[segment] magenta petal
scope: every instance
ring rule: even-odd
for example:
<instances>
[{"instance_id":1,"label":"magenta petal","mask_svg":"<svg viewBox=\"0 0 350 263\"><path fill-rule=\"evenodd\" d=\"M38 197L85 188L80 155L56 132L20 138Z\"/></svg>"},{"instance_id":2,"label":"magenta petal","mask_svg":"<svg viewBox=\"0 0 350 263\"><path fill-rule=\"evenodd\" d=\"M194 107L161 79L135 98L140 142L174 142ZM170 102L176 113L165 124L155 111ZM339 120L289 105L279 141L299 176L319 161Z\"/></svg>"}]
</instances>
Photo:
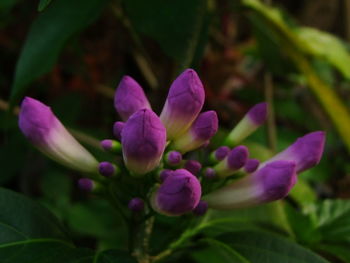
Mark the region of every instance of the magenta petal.
<instances>
[{"instance_id":1,"label":"magenta petal","mask_svg":"<svg viewBox=\"0 0 350 263\"><path fill-rule=\"evenodd\" d=\"M247 161L248 159L249 154L248 149L246 146L240 145L242 146L238 146L231 150L227 157L227 163L230 169L235 170L237 170L243 167Z\"/></svg>"},{"instance_id":2,"label":"magenta petal","mask_svg":"<svg viewBox=\"0 0 350 263\"><path fill-rule=\"evenodd\" d=\"M195 208L198 204L200 200L201 194L201 186L197 178L185 169L179 169L174 171L172 176L168 176L162 184L157 191L155 195L155 209L160 212L169 215L177 216L189 212Z\"/></svg>"},{"instance_id":3,"label":"magenta petal","mask_svg":"<svg viewBox=\"0 0 350 263\"><path fill-rule=\"evenodd\" d=\"M256 125L259 126L263 124L266 121L267 117L267 104L266 102L262 102L253 106L248 112L247 115L250 120Z\"/></svg>"},{"instance_id":4,"label":"magenta petal","mask_svg":"<svg viewBox=\"0 0 350 263\"><path fill-rule=\"evenodd\" d=\"M129 76L124 76L118 86L115 94L114 103L115 108L124 121L125 121L134 113L139 110L144 108L151 109L150 105L146 96L142 88L134 79Z\"/></svg>"},{"instance_id":5,"label":"magenta petal","mask_svg":"<svg viewBox=\"0 0 350 263\"><path fill-rule=\"evenodd\" d=\"M166 131L159 118L152 110L146 109L142 109L133 114L126 123L122 131L122 147L124 160L128 169L137 174L144 174L152 170L158 166L166 145Z\"/></svg>"}]
</instances>

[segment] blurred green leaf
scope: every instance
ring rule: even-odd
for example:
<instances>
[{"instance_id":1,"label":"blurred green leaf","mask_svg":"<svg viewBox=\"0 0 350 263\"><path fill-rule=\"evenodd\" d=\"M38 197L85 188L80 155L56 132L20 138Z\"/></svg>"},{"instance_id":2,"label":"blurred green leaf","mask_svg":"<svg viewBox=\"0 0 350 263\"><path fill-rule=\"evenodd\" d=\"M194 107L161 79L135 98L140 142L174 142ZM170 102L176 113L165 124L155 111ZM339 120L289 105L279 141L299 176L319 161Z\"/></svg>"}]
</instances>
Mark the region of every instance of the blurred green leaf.
<instances>
[{"instance_id":1,"label":"blurred green leaf","mask_svg":"<svg viewBox=\"0 0 350 263\"><path fill-rule=\"evenodd\" d=\"M124 3L128 16L137 31L150 37L157 41L165 54L174 59L178 64L181 70L182 69L190 66L193 60L200 41L206 42L206 37L203 35L208 33L204 26L208 27L209 23L206 22L208 18L208 5L207 1L199 0L194 0L190 1L184 0L173 1L153 0L146 1L142 0L126 0Z\"/></svg>"},{"instance_id":2,"label":"blurred green leaf","mask_svg":"<svg viewBox=\"0 0 350 263\"><path fill-rule=\"evenodd\" d=\"M49 5L52 0L40 0L38 7L38 11L40 12L44 10Z\"/></svg>"},{"instance_id":3,"label":"blurred green leaf","mask_svg":"<svg viewBox=\"0 0 350 263\"><path fill-rule=\"evenodd\" d=\"M227 233L217 238L222 242L231 247L250 262L255 263L279 263L283 262L294 263L327 263L328 261L309 250L299 245L277 235L263 232L243 231Z\"/></svg>"},{"instance_id":4,"label":"blurred green leaf","mask_svg":"<svg viewBox=\"0 0 350 263\"><path fill-rule=\"evenodd\" d=\"M241 3L251 11L250 16L253 25L257 30L262 27L262 24L272 32L274 38L278 41L280 49L284 55L288 57L305 77L309 87L314 93L333 122L349 151L350 151L350 124L350 114L345 104L335 91L325 82L318 75L309 59L310 54L305 52L304 44L305 40L301 38L298 34L295 26L291 27L286 21L283 15L278 9L270 7L257 0L243 0Z\"/></svg>"},{"instance_id":5,"label":"blurred green leaf","mask_svg":"<svg viewBox=\"0 0 350 263\"><path fill-rule=\"evenodd\" d=\"M93 263L137 263L136 259L130 256L127 252L119 250L109 250L105 251L98 253L95 255Z\"/></svg>"},{"instance_id":6,"label":"blurred green leaf","mask_svg":"<svg viewBox=\"0 0 350 263\"><path fill-rule=\"evenodd\" d=\"M250 263L250 262L233 249L225 244L219 241L212 239L205 239L200 241L203 241L210 246L205 248L198 251L195 251L191 253L192 258L195 259L196 262L201 263L213 262L218 263Z\"/></svg>"},{"instance_id":7,"label":"blurred green leaf","mask_svg":"<svg viewBox=\"0 0 350 263\"><path fill-rule=\"evenodd\" d=\"M343 74L345 78L350 78L350 67L349 69L350 61L350 55L348 51L342 41L336 37L326 32L323 32L314 28L304 27L299 27L295 32L301 40L301 44L300 47L303 47L305 51L315 56L325 60L331 64Z\"/></svg>"},{"instance_id":8,"label":"blurred green leaf","mask_svg":"<svg viewBox=\"0 0 350 263\"><path fill-rule=\"evenodd\" d=\"M350 244L339 244L333 245L327 244L323 245L317 246L317 249L324 251L325 251L342 260L345 262L350 262L350 252L349 248Z\"/></svg>"},{"instance_id":9,"label":"blurred green leaf","mask_svg":"<svg viewBox=\"0 0 350 263\"><path fill-rule=\"evenodd\" d=\"M1 188L0 189L0 234L0 245L10 242L15 242L38 238L55 238L61 240L67 240L67 235L59 222L48 210L25 197L14 192Z\"/></svg>"},{"instance_id":10,"label":"blurred green leaf","mask_svg":"<svg viewBox=\"0 0 350 263\"><path fill-rule=\"evenodd\" d=\"M289 195L292 198L300 205L302 206L306 206L311 204L315 202L317 198L316 194L306 181L299 177L298 180L297 184L293 187Z\"/></svg>"},{"instance_id":11,"label":"blurred green leaf","mask_svg":"<svg viewBox=\"0 0 350 263\"><path fill-rule=\"evenodd\" d=\"M83 29L96 19L107 2L107 0L92 0L88 1L80 0L61 0L52 2L45 12L40 13L32 25L16 65L15 75L11 95L11 104L13 105L26 90L31 82L46 73L50 71L56 61L61 50L68 39L76 33Z\"/></svg>"}]
</instances>

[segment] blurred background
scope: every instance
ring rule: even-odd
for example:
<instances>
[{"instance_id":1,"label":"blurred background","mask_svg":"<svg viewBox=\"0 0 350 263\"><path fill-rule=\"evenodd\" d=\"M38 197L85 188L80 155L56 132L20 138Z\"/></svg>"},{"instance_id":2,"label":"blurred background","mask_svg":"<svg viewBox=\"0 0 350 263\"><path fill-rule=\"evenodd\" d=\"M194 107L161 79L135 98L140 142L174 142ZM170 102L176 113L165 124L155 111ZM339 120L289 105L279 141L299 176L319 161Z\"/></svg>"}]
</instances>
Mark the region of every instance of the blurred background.
<instances>
[{"instance_id":1,"label":"blurred background","mask_svg":"<svg viewBox=\"0 0 350 263\"><path fill-rule=\"evenodd\" d=\"M213 148L253 104L263 101L269 102L271 107L267 124L247 140L254 154L261 159L282 149L307 132L318 130L327 130L327 142L324 156L319 166L302 174L298 185L291 195L291 202L305 214L319 201L328 198L348 199L350 195L350 165L349 161L350 143L350 55L349 51L350 29L350 0L282 0L278 1L234 0L147 0L0 0L0 185L24 193L37 199L47 206L90 245L96 241L88 236L104 237L104 247L117 238L111 235L111 227L118 228L109 215L98 219L95 214L104 213L106 204L99 200L89 199L78 191L76 185L77 174L55 164L29 145L20 133L17 124L18 105L24 96L34 97L51 106L56 114L80 141L99 158L107 160L112 158L99 149L99 139L111 138L113 121L119 120L113 106L114 91L123 75L130 75L142 85L151 101L153 109L159 114L165 100L170 84L182 70L191 67L199 73L206 90L206 109L216 110L220 119L220 130L213 142ZM307 237L299 236L300 243L315 244ZM350 207L348 203L343 216L350 218ZM349 242L350 232L341 232Z\"/></svg>"}]
</instances>

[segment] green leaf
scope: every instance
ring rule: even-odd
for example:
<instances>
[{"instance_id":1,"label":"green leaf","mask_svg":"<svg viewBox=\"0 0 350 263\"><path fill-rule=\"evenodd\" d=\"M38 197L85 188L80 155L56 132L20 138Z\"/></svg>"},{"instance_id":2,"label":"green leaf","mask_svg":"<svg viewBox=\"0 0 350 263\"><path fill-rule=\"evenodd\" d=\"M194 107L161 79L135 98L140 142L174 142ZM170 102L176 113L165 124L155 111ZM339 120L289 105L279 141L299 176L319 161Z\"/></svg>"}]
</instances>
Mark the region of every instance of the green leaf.
<instances>
[{"instance_id":1,"label":"green leaf","mask_svg":"<svg viewBox=\"0 0 350 263\"><path fill-rule=\"evenodd\" d=\"M299 27L296 33L303 42L301 46L308 52L313 55L325 60L331 64L342 73L345 78L350 78L350 67L349 69L350 61L350 55L348 51L342 41L336 37L326 32L321 31L313 28L305 27Z\"/></svg>"},{"instance_id":2,"label":"green leaf","mask_svg":"<svg viewBox=\"0 0 350 263\"><path fill-rule=\"evenodd\" d=\"M330 241L337 241L344 240L350 242L350 201L346 200L326 200L317 205L315 213L317 225L317 229L321 232L323 240Z\"/></svg>"},{"instance_id":3,"label":"green leaf","mask_svg":"<svg viewBox=\"0 0 350 263\"><path fill-rule=\"evenodd\" d=\"M54 238L62 240L67 240L67 236L63 228L58 221L48 210L34 202L28 198L14 192L1 188L0 189L0 245L11 242L15 242L37 238Z\"/></svg>"},{"instance_id":4,"label":"green leaf","mask_svg":"<svg viewBox=\"0 0 350 263\"><path fill-rule=\"evenodd\" d=\"M96 19L108 0L92 0L88 1L82 0L60 0L52 2L48 8L44 12L40 13L32 25L22 50L16 66L14 81L11 94L11 104L13 105L26 90L31 82L50 71L55 63L60 52L67 40L75 34L87 26Z\"/></svg>"},{"instance_id":5,"label":"green leaf","mask_svg":"<svg viewBox=\"0 0 350 263\"><path fill-rule=\"evenodd\" d=\"M241 255L249 260L249 262L256 263L279 263L283 262L294 263L327 263L327 261L318 255L307 249L289 240L273 234L263 232L241 231L237 232L228 233L218 237L220 241L231 247Z\"/></svg>"},{"instance_id":6,"label":"green leaf","mask_svg":"<svg viewBox=\"0 0 350 263\"><path fill-rule=\"evenodd\" d=\"M317 246L317 249L324 251L325 251L342 260L345 262L350 262L350 253L349 248L350 244L337 244L333 245L328 244L324 245Z\"/></svg>"},{"instance_id":7,"label":"green leaf","mask_svg":"<svg viewBox=\"0 0 350 263\"><path fill-rule=\"evenodd\" d=\"M157 41L165 54L174 59L182 68L190 66L194 58L198 45L200 41L206 42L206 38L202 35L208 33L204 27L209 25L206 20L208 16L208 12L207 1L199 0L194 0L190 1L184 0L173 1L153 0L146 1L142 0L125 0L124 3L128 16L137 31L150 37Z\"/></svg>"},{"instance_id":8,"label":"green leaf","mask_svg":"<svg viewBox=\"0 0 350 263\"><path fill-rule=\"evenodd\" d=\"M52 0L40 0L39 4L38 9L39 12L43 11L50 3Z\"/></svg>"},{"instance_id":9,"label":"green leaf","mask_svg":"<svg viewBox=\"0 0 350 263\"><path fill-rule=\"evenodd\" d=\"M232 248L221 242L213 239L205 239L200 241L203 241L210 246L205 248L198 251L194 251L191 255L194 260L199 263L215 262L216 263L251 263L247 259L242 256Z\"/></svg>"}]
</instances>

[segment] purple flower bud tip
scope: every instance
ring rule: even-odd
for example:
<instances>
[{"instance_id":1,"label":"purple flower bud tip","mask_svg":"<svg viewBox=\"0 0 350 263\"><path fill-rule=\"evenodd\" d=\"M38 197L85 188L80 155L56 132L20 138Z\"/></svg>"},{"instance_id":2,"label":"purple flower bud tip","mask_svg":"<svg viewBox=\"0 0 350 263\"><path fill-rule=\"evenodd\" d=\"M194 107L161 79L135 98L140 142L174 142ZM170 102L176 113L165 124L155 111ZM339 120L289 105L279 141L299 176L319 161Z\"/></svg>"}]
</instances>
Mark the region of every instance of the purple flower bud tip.
<instances>
[{"instance_id":1,"label":"purple flower bud tip","mask_svg":"<svg viewBox=\"0 0 350 263\"><path fill-rule=\"evenodd\" d=\"M182 156L180 152L174 151L170 151L172 152L169 152L167 156L167 160L170 165L176 165L180 164L180 163L182 160Z\"/></svg>"},{"instance_id":2,"label":"purple flower bud tip","mask_svg":"<svg viewBox=\"0 0 350 263\"><path fill-rule=\"evenodd\" d=\"M208 111L200 114L195 121L192 129L197 138L201 140L208 140L213 136L215 135L218 129L218 119L217 115L215 111Z\"/></svg>"},{"instance_id":3,"label":"purple flower bud tip","mask_svg":"<svg viewBox=\"0 0 350 263\"><path fill-rule=\"evenodd\" d=\"M167 177L173 174L173 170L167 169L165 169L161 171L159 175L159 177L161 182L164 182Z\"/></svg>"},{"instance_id":4,"label":"purple flower bud tip","mask_svg":"<svg viewBox=\"0 0 350 263\"><path fill-rule=\"evenodd\" d=\"M19 126L24 135L34 144L37 145L45 144L45 141L51 130L56 124L57 120L50 108L44 104L39 101L29 97L25 97L21 105L21 109L19 117Z\"/></svg>"},{"instance_id":5,"label":"purple flower bud tip","mask_svg":"<svg viewBox=\"0 0 350 263\"><path fill-rule=\"evenodd\" d=\"M177 216L193 210L198 204L200 200L201 194L201 186L197 178L185 169L178 169L173 172L173 176L168 176L159 188L156 193L154 203L155 209L160 212L169 215Z\"/></svg>"},{"instance_id":6,"label":"purple flower bud tip","mask_svg":"<svg viewBox=\"0 0 350 263\"><path fill-rule=\"evenodd\" d=\"M194 208L193 213L198 216L202 216L203 215L207 212L208 208L208 203L204 201L200 201L196 207Z\"/></svg>"},{"instance_id":7,"label":"purple flower bud tip","mask_svg":"<svg viewBox=\"0 0 350 263\"><path fill-rule=\"evenodd\" d=\"M222 146L220 147L216 150L214 156L215 154L215 158L219 161L223 160L229 153L230 152L230 148L226 146Z\"/></svg>"},{"instance_id":8,"label":"purple flower bud tip","mask_svg":"<svg viewBox=\"0 0 350 263\"><path fill-rule=\"evenodd\" d=\"M324 148L325 142L325 132L321 131L317 131L308 134L300 138L291 146L291 151L294 152L290 154L294 156L295 161L297 164L297 171L298 173L306 170L318 164L322 156Z\"/></svg>"},{"instance_id":9,"label":"purple flower bud tip","mask_svg":"<svg viewBox=\"0 0 350 263\"><path fill-rule=\"evenodd\" d=\"M147 109L142 109L133 114L126 123L122 131L122 144L124 160L128 169L137 174L144 174L152 170L157 166L158 166L164 151L166 144L166 131L158 116L151 110Z\"/></svg>"},{"instance_id":10,"label":"purple flower bud tip","mask_svg":"<svg viewBox=\"0 0 350 263\"><path fill-rule=\"evenodd\" d=\"M267 112L268 114L267 108L268 104L266 102L262 102L262 103L257 104L250 109L247 114L249 118L253 121L254 124L258 126L262 125L265 121L267 117Z\"/></svg>"},{"instance_id":11,"label":"purple flower bud tip","mask_svg":"<svg viewBox=\"0 0 350 263\"><path fill-rule=\"evenodd\" d=\"M108 162L101 162L99 165L98 169L100 174L106 177L110 177L114 175L115 173L115 169L114 165Z\"/></svg>"},{"instance_id":12,"label":"purple flower bud tip","mask_svg":"<svg viewBox=\"0 0 350 263\"><path fill-rule=\"evenodd\" d=\"M296 181L296 166L295 162L287 161L283 160L280 160L269 163L258 171L256 175L257 180L259 180L262 184L264 192L263 201L272 201L280 199L285 197L289 192L292 187Z\"/></svg>"},{"instance_id":13,"label":"purple flower bud tip","mask_svg":"<svg viewBox=\"0 0 350 263\"><path fill-rule=\"evenodd\" d=\"M244 166L244 168L245 172L250 173L252 173L256 171L260 163L259 160L255 159L249 159Z\"/></svg>"},{"instance_id":14,"label":"purple flower bud tip","mask_svg":"<svg viewBox=\"0 0 350 263\"><path fill-rule=\"evenodd\" d=\"M211 179L216 177L216 173L214 169L209 167L207 168L206 169L204 174L206 178Z\"/></svg>"},{"instance_id":15,"label":"purple flower bud tip","mask_svg":"<svg viewBox=\"0 0 350 263\"><path fill-rule=\"evenodd\" d=\"M106 140L102 140L100 144L103 149L107 151L110 151L112 149L113 145L113 141L108 139L104 139Z\"/></svg>"},{"instance_id":16,"label":"purple flower bud tip","mask_svg":"<svg viewBox=\"0 0 350 263\"><path fill-rule=\"evenodd\" d=\"M95 185L94 181L90 179L86 178L82 178L78 180L78 186L81 190L85 191L90 192L94 189Z\"/></svg>"},{"instance_id":17,"label":"purple flower bud tip","mask_svg":"<svg viewBox=\"0 0 350 263\"><path fill-rule=\"evenodd\" d=\"M204 103L205 94L203 85L196 72L192 69L188 69L181 73L172 84L169 91L166 102L160 117L166 128L168 133L168 137L172 139L178 136L187 130L187 129L195 119L201 110Z\"/></svg>"},{"instance_id":18,"label":"purple flower bud tip","mask_svg":"<svg viewBox=\"0 0 350 263\"><path fill-rule=\"evenodd\" d=\"M133 198L129 201L128 206L128 207L131 211L136 212L140 212L144 210L144 201L140 198Z\"/></svg>"},{"instance_id":19,"label":"purple flower bud tip","mask_svg":"<svg viewBox=\"0 0 350 263\"><path fill-rule=\"evenodd\" d=\"M132 114L141 109L145 108L150 109L150 105L144 92L140 85L132 78L128 76L124 76L119 84L115 94L114 102L115 108L125 122Z\"/></svg>"},{"instance_id":20,"label":"purple flower bud tip","mask_svg":"<svg viewBox=\"0 0 350 263\"><path fill-rule=\"evenodd\" d=\"M185 164L184 168L190 172L194 175L195 175L199 172L202 167L201 163L195 160L188 160Z\"/></svg>"},{"instance_id":21,"label":"purple flower bud tip","mask_svg":"<svg viewBox=\"0 0 350 263\"><path fill-rule=\"evenodd\" d=\"M125 124L126 123L122 122L118 121L119 122L115 122L113 126L113 133L115 137L117 140L121 141L121 133L123 128Z\"/></svg>"},{"instance_id":22,"label":"purple flower bud tip","mask_svg":"<svg viewBox=\"0 0 350 263\"><path fill-rule=\"evenodd\" d=\"M238 146L231 150L232 151L228 154L227 161L228 165L230 169L235 170L242 168L246 163L248 159L249 154L248 149L246 146L240 145L242 146Z\"/></svg>"}]
</instances>

